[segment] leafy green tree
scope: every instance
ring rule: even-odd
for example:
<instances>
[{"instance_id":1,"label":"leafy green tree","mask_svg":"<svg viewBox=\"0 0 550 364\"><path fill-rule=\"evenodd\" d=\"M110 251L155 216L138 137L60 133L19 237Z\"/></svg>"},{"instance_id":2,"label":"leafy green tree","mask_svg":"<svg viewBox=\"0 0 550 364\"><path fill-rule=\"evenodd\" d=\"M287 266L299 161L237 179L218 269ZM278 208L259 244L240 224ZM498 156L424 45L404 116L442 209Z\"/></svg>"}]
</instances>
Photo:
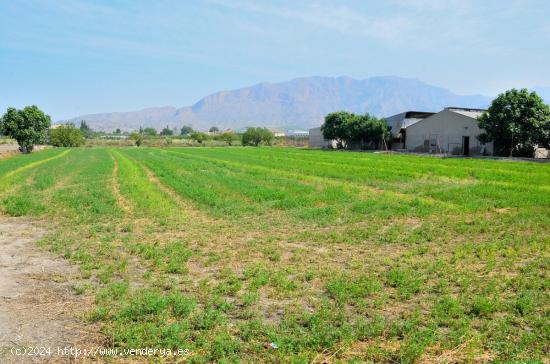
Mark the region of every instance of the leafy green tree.
<instances>
[{"instance_id":1,"label":"leafy green tree","mask_svg":"<svg viewBox=\"0 0 550 364\"><path fill-rule=\"evenodd\" d=\"M274 139L274 134L266 128L254 127L250 127L246 131L242 136L242 144L246 146L257 146L262 143L266 145L271 145Z\"/></svg>"},{"instance_id":2,"label":"leafy green tree","mask_svg":"<svg viewBox=\"0 0 550 364\"><path fill-rule=\"evenodd\" d=\"M269 130L266 128L259 128L260 130L261 139L263 144L270 146L271 146L275 138L274 133Z\"/></svg>"},{"instance_id":3,"label":"leafy green tree","mask_svg":"<svg viewBox=\"0 0 550 364\"><path fill-rule=\"evenodd\" d=\"M165 128L164 127L160 133L161 136L172 136L173 134L173 130L171 129L167 126Z\"/></svg>"},{"instance_id":4,"label":"leafy green tree","mask_svg":"<svg viewBox=\"0 0 550 364\"><path fill-rule=\"evenodd\" d=\"M118 128L115 130L115 134L121 134L122 132L120 128Z\"/></svg>"},{"instance_id":5,"label":"leafy green tree","mask_svg":"<svg viewBox=\"0 0 550 364\"><path fill-rule=\"evenodd\" d=\"M350 133L355 133L352 131L350 131L356 119L356 115L352 113L344 111L340 111L338 112L330 113L325 117L325 121L321 127L321 131L325 139L331 140L335 140L337 144L337 148L341 149L345 147L347 141L351 140Z\"/></svg>"},{"instance_id":6,"label":"leafy green tree","mask_svg":"<svg viewBox=\"0 0 550 364\"><path fill-rule=\"evenodd\" d=\"M130 139L133 140L136 146L139 147L142 145L144 138L143 133L137 132L132 132L130 135Z\"/></svg>"},{"instance_id":7,"label":"leafy green tree","mask_svg":"<svg viewBox=\"0 0 550 364\"><path fill-rule=\"evenodd\" d=\"M200 144L201 144L208 139L208 138L207 134L200 132L194 132L189 136Z\"/></svg>"},{"instance_id":8,"label":"leafy green tree","mask_svg":"<svg viewBox=\"0 0 550 364\"><path fill-rule=\"evenodd\" d=\"M219 132L219 131L218 127L214 126L212 126L209 130L210 133L215 133Z\"/></svg>"},{"instance_id":9,"label":"leafy green tree","mask_svg":"<svg viewBox=\"0 0 550 364\"><path fill-rule=\"evenodd\" d=\"M180 135L184 136L189 135L192 133L193 133L193 128L190 126L185 125L181 128L180 133Z\"/></svg>"},{"instance_id":10,"label":"leafy green tree","mask_svg":"<svg viewBox=\"0 0 550 364\"><path fill-rule=\"evenodd\" d=\"M390 130L385 121L372 116L368 114L362 115L356 115L352 113L342 111L328 114L325 118L325 121L321 128L321 130L325 139L336 140L338 149L359 144L364 148L369 146L375 149L380 149L390 137Z\"/></svg>"},{"instance_id":11,"label":"leafy green tree","mask_svg":"<svg viewBox=\"0 0 550 364\"><path fill-rule=\"evenodd\" d=\"M379 149L383 146L385 147L390 135L390 130L385 121L372 116L368 114L362 115L358 115L347 124L348 128L348 135L349 141L355 142L359 142L363 148L369 145L375 149Z\"/></svg>"},{"instance_id":12,"label":"leafy green tree","mask_svg":"<svg viewBox=\"0 0 550 364\"><path fill-rule=\"evenodd\" d=\"M50 116L41 111L36 105L28 106L21 110L10 107L0 120L0 133L16 140L20 147L21 152L26 153L30 153L36 144L45 143L47 136L47 132L51 124Z\"/></svg>"},{"instance_id":13,"label":"leafy green tree","mask_svg":"<svg viewBox=\"0 0 550 364\"><path fill-rule=\"evenodd\" d=\"M224 141L230 146L232 146L233 142L238 139L234 132L226 131L220 135L220 140Z\"/></svg>"},{"instance_id":14,"label":"leafy green tree","mask_svg":"<svg viewBox=\"0 0 550 364\"><path fill-rule=\"evenodd\" d=\"M145 127L147 128L143 129L143 133L141 134L148 136L156 136L157 134L157 130L155 128L149 127Z\"/></svg>"},{"instance_id":15,"label":"leafy green tree","mask_svg":"<svg viewBox=\"0 0 550 364\"><path fill-rule=\"evenodd\" d=\"M537 94L526 89L511 89L499 95L493 101L487 112L479 118L479 127L485 131L477 138L482 142L494 142L495 154L503 156L532 156L535 145L550 147L550 108Z\"/></svg>"},{"instance_id":16,"label":"leafy green tree","mask_svg":"<svg viewBox=\"0 0 550 364\"><path fill-rule=\"evenodd\" d=\"M56 128L51 130L50 135L50 142L53 146L60 147L78 147L83 145L85 141L84 135L80 129L75 127L73 123L67 123L69 124L59 126Z\"/></svg>"},{"instance_id":17,"label":"leafy green tree","mask_svg":"<svg viewBox=\"0 0 550 364\"><path fill-rule=\"evenodd\" d=\"M83 134L85 138L89 139L93 137L94 136L94 132L89 126L86 122L85 120L81 120L80 125L80 130Z\"/></svg>"}]
</instances>

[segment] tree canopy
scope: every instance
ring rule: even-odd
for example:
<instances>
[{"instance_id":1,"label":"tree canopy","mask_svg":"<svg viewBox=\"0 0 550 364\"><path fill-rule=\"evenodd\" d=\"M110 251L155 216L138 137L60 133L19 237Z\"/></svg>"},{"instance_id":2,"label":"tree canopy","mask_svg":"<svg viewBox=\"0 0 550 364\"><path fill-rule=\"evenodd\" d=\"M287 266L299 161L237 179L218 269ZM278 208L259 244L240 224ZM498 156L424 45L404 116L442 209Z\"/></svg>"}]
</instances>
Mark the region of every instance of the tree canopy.
<instances>
[{"instance_id":1,"label":"tree canopy","mask_svg":"<svg viewBox=\"0 0 550 364\"><path fill-rule=\"evenodd\" d=\"M41 111L36 105L28 106L21 110L10 107L0 120L0 133L16 140L20 147L22 153L30 153L36 144L45 143L47 136L47 132L51 124L50 116Z\"/></svg>"},{"instance_id":2,"label":"tree canopy","mask_svg":"<svg viewBox=\"0 0 550 364\"><path fill-rule=\"evenodd\" d=\"M157 134L157 130L155 128L151 127L147 127L143 129L143 135L150 136L156 136Z\"/></svg>"},{"instance_id":3,"label":"tree canopy","mask_svg":"<svg viewBox=\"0 0 550 364\"><path fill-rule=\"evenodd\" d=\"M187 135L191 135L189 134L193 133L193 128L191 126L185 125L181 128L180 133L180 135L184 136Z\"/></svg>"},{"instance_id":4,"label":"tree canopy","mask_svg":"<svg viewBox=\"0 0 550 364\"><path fill-rule=\"evenodd\" d=\"M227 132L222 133L219 138L224 141L225 141L230 147L233 143L237 138L237 137L234 132L229 131L225 131Z\"/></svg>"},{"instance_id":5,"label":"tree canopy","mask_svg":"<svg viewBox=\"0 0 550 364\"><path fill-rule=\"evenodd\" d=\"M193 132L190 136L191 138L201 144L206 140L208 139L208 135L202 132Z\"/></svg>"},{"instance_id":6,"label":"tree canopy","mask_svg":"<svg viewBox=\"0 0 550 364\"><path fill-rule=\"evenodd\" d=\"M165 128L164 127L160 133L161 136L169 136L173 135L173 130L171 129L167 126Z\"/></svg>"},{"instance_id":7,"label":"tree canopy","mask_svg":"<svg viewBox=\"0 0 550 364\"><path fill-rule=\"evenodd\" d=\"M329 113L325 118L324 124L321 126L321 130L325 139L331 140L335 140L339 149L343 148L347 140L349 140L349 129L353 121L357 116L353 114L345 111L341 111L339 112Z\"/></svg>"},{"instance_id":8,"label":"tree canopy","mask_svg":"<svg viewBox=\"0 0 550 364\"><path fill-rule=\"evenodd\" d=\"M214 133L220 132L219 131L218 127L214 126L212 126L209 130L209 132Z\"/></svg>"},{"instance_id":9,"label":"tree canopy","mask_svg":"<svg viewBox=\"0 0 550 364\"><path fill-rule=\"evenodd\" d=\"M60 147L78 147L83 145L85 141L84 139L84 135L81 130L75 127L73 123L69 123L51 130L50 135L50 142L53 146Z\"/></svg>"},{"instance_id":10,"label":"tree canopy","mask_svg":"<svg viewBox=\"0 0 550 364\"><path fill-rule=\"evenodd\" d=\"M94 132L91 127L87 124L85 120L81 120L80 125L80 130L84 136L85 138L89 139L93 137L94 133Z\"/></svg>"},{"instance_id":11,"label":"tree canopy","mask_svg":"<svg viewBox=\"0 0 550 364\"><path fill-rule=\"evenodd\" d=\"M487 112L479 118L479 127L485 131L477 138L482 142L494 142L494 148L495 154L503 156L532 156L535 145L550 147L550 108L537 94L526 89L511 89L499 95L493 101Z\"/></svg>"},{"instance_id":12,"label":"tree canopy","mask_svg":"<svg viewBox=\"0 0 550 364\"><path fill-rule=\"evenodd\" d=\"M390 137L389 128L384 120L376 118L368 114L362 115L358 115L344 111L329 113L325 118L325 123L321 126L321 130L325 139L335 140L337 144L337 148L341 148L348 147L352 144L361 144L362 148L370 146L376 149L380 148L382 143Z\"/></svg>"},{"instance_id":13,"label":"tree canopy","mask_svg":"<svg viewBox=\"0 0 550 364\"><path fill-rule=\"evenodd\" d=\"M247 129L245 133L242 136L242 145L249 146L259 146L260 144L271 145L274 139L274 134L266 128L256 127L252 127Z\"/></svg>"},{"instance_id":14,"label":"tree canopy","mask_svg":"<svg viewBox=\"0 0 550 364\"><path fill-rule=\"evenodd\" d=\"M134 141L135 145L138 147L140 147L143 142L144 137L142 132L135 132L135 131L130 134L130 139Z\"/></svg>"}]
</instances>

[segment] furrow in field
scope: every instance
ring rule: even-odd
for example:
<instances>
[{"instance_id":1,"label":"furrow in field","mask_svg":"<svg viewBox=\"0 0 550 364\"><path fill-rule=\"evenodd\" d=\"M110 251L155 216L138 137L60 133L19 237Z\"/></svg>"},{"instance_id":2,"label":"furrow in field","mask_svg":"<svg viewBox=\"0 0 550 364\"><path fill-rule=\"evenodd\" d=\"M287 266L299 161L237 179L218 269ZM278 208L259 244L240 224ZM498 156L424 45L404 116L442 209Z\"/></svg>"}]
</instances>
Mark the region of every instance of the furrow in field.
<instances>
[{"instance_id":1,"label":"furrow in field","mask_svg":"<svg viewBox=\"0 0 550 364\"><path fill-rule=\"evenodd\" d=\"M5 174L0 179L0 185L4 189L0 192L0 196L12 196L17 195L17 192L24 189L26 194L25 198L30 198L32 195L45 189L55 182L53 178L50 178L52 169L54 170L55 163L60 160L66 163L67 159L62 157L67 156L69 149L52 157L50 157L26 164ZM31 189L31 187L36 187L36 189Z\"/></svg>"},{"instance_id":2,"label":"furrow in field","mask_svg":"<svg viewBox=\"0 0 550 364\"><path fill-rule=\"evenodd\" d=\"M123 157L121 153L117 153L117 157L127 163L127 168L133 168L133 178L139 181L133 187L134 190L142 190L140 194L146 194L149 201L156 200L157 204L149 207L142 205L141 207L149 210L150 215L154 216L166 210L167 215L178 213L180 216L182 212L202 221L206 221L209 219L202 212L193 207L189 202L185 200L168 185L162 182L154 172L141 161L131 156L129 158L125 152ZM143 186L144 182L149 186Z\"/></svg>"},{"instance_id":3,"label":"furrow in field","mask_svg":"<svg viewBox=\"0 0 550 364\"><path fill-rule=\"evenodd\" d=\"M387 236L386 241L398 241L412 234L419 234L415 231L423 224L415 215L424 216L433 213L433 206L424 206L424 211L412 212L411 208L418 209L418 201L411 201L412 205L405 209L403 199L380 192L375 193L368 191L370 200L364 203L358 202L364 197L360 189L353 187L343 189L339 185L335 190L333 181L312 181L306 175L302 181L309 186L327 207L317 206L314 200L304 200L298 190L284 191L289 199L299 198L306 202L278 206L275 210L270 201L259 201L256 205L258 210L263 209L260 214L251 215L248 219L243 219L243 214L238 214L233 217L242 224L246 220L272 237L287 236L292 232L293 240L304 241L323 241L331 238L342 242L359 242L372 241L379 234ZM251 174L235 171L225 172L235 168L226 164L221 167L211 168L217 164L199 158L198 162L192 157L182 160L180 155L174 159L168 153L163 151L160 157L152 160L151 164L158 170L167 159L171 161L168 168L177 169L185 165L190 172L179 179L193 179L191 171L209 170L213 178L231 179L235 182L252 181L260 188L264 188L264 183L283 186L287 181L291 185L298 184L294 175L290 178L273 175L260 175L257 170ZM310 223L327 225L328 230L319 226L319 235L310 231ZM249 193L252 188L248 183L245 188L237 193ZM148 155L153 152L136 152L136 159L143 153ZM329 196L329 200L324 200L325 196L337 193L336 198ZM159 173L164 174L165 170L161 168ZM348 204L353 200L352 209ZM211 198L217 198L218 193ZM391 229L383 227L390 225ZM193 188L202 188L200 185ZM202 181L208 185L208 181Z\"/></svg>"},{"instance_id":4,"label":"furrow in field","mask_svg":"<svg viewBox=\"0 0 550 364\"><path fill-rule=\"evenodd\" d=\"M187 153L180 151L168 151L171 153L184 155L188 158L201 158L203 159L231 165L236 169L242 171L253 170L264 171L273 176L278 176L286 178L290 180L299 181L307 183L313 183L317 185L330 185L344 188L351 187L358 189L366 193L362 196L367 198L372 197L372 194L381 195L386 194L391 195L406 202L417 201L423 201L429 205L452 211L458 209L458 205L433 198L421 196L414 196L414 195L364 184L353 181L344 181L335 177L321 177L315 174L294 172L290 172L285 169L284 163L281 163L281 167L269 166L262 165L262 162L253 163L234 161L230 159L219 156L212 157L206 156L199 156L191 153ZM357 195L354 195L354 201L357 201Z\"/></svg>"},{"instance_id":5,"label":"furrow in field","mask_svg":"<svg viewBox=\"0 0 550 364\"><path fill-rule=\"evenodd\" d=\"M437 178L432 179L426 177L416 180L404 180L398 183L387 182L380 176L388 177L388 171L393 172L390 168L378 168L374 174L366 170L353 168L333 166L328 169L324 165L315 164L311 166L304 162L288 160L275 157L258 159L255 151L254 155L239 156L229 153L220 154L217 150L195 150L191 152L179 152L189 154L213 157L217 159L239 161L247 165L255 165L288 171L292 171L301 174L318 176L324 179L331 179L346 182L357 183L361 186L368 185L377 189L389 190L399 194L405 194L412 195L416 198L423 198L437 200L444 204L449 204L463 206L465 201L469 210L476 211L497 208L500 201L516 201L518 207L531 203L525 200L525 196L539 200L538 194L535 189L532 194L525 195L523 182L507 189L474 179L464 179L462 184L457 184L447 180L436 182ZM393 174L391 179L396 178Z\"/></svg>"},{"instance_id":6,"label":"furrow in field","mask_svg":"<svg viewBox=\"0 0 550 364\"><path fill-rule=\"evenodd\" d=\"M180 159L169 155L154 153L150 151L127 150L126 153L145 165L163 182L168 185L179 195L209 209L218 218L245 212L260 213L256 204L238 192L239 185L241 181L213 171L200 164L180 164ZM246 183L239 187L247 187Z\"/></svg>"},{"instance_id":7,"label":"furrow in field","mask_svg":"<svg viewBox=\"0 0 550 364\"><path fill-rule=\"evenodd\" d=\"M18 174L24 171L31 169L40 165L51 161L62 157L66 155L70 152L70 148L52 157L45 159L29 163L23 166L9 172L4 175L3 178L9 178L14 175Z\"/></svg>"},{"instance_id":8,"label":"furrow in field","mask_svg":"<svg viewBox=\"0 0 550 364\"><path fill-rule=\"evenodd\" d=\"M501 180L527 182L531 184L544 185L545 183L540 176L550 177L550 169L535 163L512 163L488 160L453 158L438 158L440 157L398 155L378 153L368 153L301 150L284 150L276 153L286 159L293 159L303 162L325 162L336 165L344 165L392 172L385 177L397 177L401 178L409 176L421 177L427 175L435 175L441 178L455 179L469 179L473 173L479 179L489 181ZM263 148L254 152L254 156L269 159L272 148ZM234 155L251 155L235 148L223 154Z\"/></svg>"},{"instance_id":9,"label":"furrow in field","mask_svg":"<svg viewBox=\"0 0 550 364\"><path fill-rule=\"evenodd\" d=\"M131 209L126 200L122 194L120 190L119 173L119 166L117 160L111 151L108 153L113 161L113 165L112 186L113 192L117 200L118 206L126 213L130 213Z\"/></svg>"},{"instance_id":10,"label":"furrow in field","mask_svg":"<svg viewBox=\"0 0 550 364\"><path fill-rule=\"evenodd\" d=\"M317 165L324 163L337 169L344 164L355 168L366 173L374 170L386 180L400 183L409 179L421 181L427 177L436 182L453 183L462 184L461 180L493 181L498 180L518 182L544 186L546 182L540 178L542 174L550 175L543 166L531 163L518 163L502 168L502 162L483 160L444 159L440 158L401 156L366 153L356 153L318 152L314 154L310 151L290 152L284 151L275 153L282 156L274 159L292 160L302 164L311 162ZM227 155L258 159L266 163L275 158L269 155L270 150L266 149L262 151L255 151L254 155L237 150L223 153ZM348 177L353 174L341 176Z\"/></svg>"}]
</instances>

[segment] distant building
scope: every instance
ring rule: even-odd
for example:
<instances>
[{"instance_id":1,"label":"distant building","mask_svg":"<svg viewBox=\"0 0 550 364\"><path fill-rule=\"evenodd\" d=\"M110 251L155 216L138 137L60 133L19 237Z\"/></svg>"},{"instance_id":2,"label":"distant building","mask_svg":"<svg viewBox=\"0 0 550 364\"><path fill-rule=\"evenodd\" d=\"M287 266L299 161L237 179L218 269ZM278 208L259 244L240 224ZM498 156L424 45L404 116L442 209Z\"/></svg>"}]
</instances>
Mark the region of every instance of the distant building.
<instances>
[{"instance_id":1,"label":"distant building","mask_svg":"<svg viewBox=\"0 0 550 364\"><path fill-rule=\"evenodd\" d=\"M399 114L394 115L390 117L385 118L386 123L391 129L391 133L393 138L392 145L392 149L405 149L406 129L410 126L422 120L435 114L436 113L431 112L411 111L407 111Z\"/></svg>"},{"instance_id":2,"label":"distant building","mask_svg":"<svg viewBox=\"0 0 550 364\"><path fill-rule=\"evenodd\" d=\"M486 110L468 108L448 107L439 112L417 120L400 129L400 135L398 141L399 149L404 149L408 151L462 155L491 155L493 152L492 142L486 145L482 145L477 138L482 132L479 127L477 118L483 114ZM394 116L386 119L391 120Z\"/></svg>"},{"instance_id":3,"label":"distant building","mask_svg":"<svg viewBox=\"0 0 550 364\"><path fill-rule=\"evenodd\" d=\"M470 108L448 107L437 113L417 111L408 111L385 118L387 124L391 127L392 141L390 149L416 152L463 155L493 155L493 144L482 145L477 138L482 132L479 127L477 118L487 110ZM322 134L321 127L309 129L309 146L313 148L335 148L335 141L325 139Z\"/></svg>"},{"instance_id":4,"label":"distant building","mask_svg":"<svg viewBox=\"0 0 550 364\"><path fill-rule=\"evenodd\" d=\"M310 148L336 148L336 142L333 140L329 140L325 139L322 133L321 128L322 127L315 127L317 128L313 128L309 129L309 137L308 144Z\"/></svg>"},{"instance_id":5,"label":"distant building","mask_svg":"<svg viewBox=\"0 0 550 364\"><path fill-rule=\"evenodd\" d=\"M286 130L285 135L287 137L295 137L304 138L309 136L309 131L305 130Z\"/></svg>"},{"instance_id":6,"label":"distant building","mask_svg":"<svg viewBox=\"0 0 550 364\"><path fill-rule=\"evenodd\" d=\"M275 128L267 127L267 129L271 132L272 132L275 137L283 137L285 136L285 132L279 129Z\"/></svg>"}]
</instances>

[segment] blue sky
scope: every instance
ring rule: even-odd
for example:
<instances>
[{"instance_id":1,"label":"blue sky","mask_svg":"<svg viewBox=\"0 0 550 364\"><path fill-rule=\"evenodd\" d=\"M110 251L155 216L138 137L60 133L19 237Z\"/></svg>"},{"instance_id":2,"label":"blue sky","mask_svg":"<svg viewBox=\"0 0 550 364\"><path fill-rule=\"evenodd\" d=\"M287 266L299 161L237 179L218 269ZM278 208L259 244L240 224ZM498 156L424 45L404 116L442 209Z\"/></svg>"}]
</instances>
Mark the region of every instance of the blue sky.
<instances>
[{"instance_id":1,"label":"blue sky","mask_svg":"<svg viewBox=\"0 0 550 364\"><path fill-rule=\"evenodd\" d=\"M417 78L462 94L480 94L492 95L511 87L550 86L550 2L543 0L490 0L272 1L225 0L185 1L106 1L54 0L48 1L0 0L0 108L37 104L56 120L93 112L135 110L152 106L186 106L212 92L242 87L263 81L278 82L304 76L349 76L362 79L373 76L392 75Z\"/></svg>"}]
</instances>

